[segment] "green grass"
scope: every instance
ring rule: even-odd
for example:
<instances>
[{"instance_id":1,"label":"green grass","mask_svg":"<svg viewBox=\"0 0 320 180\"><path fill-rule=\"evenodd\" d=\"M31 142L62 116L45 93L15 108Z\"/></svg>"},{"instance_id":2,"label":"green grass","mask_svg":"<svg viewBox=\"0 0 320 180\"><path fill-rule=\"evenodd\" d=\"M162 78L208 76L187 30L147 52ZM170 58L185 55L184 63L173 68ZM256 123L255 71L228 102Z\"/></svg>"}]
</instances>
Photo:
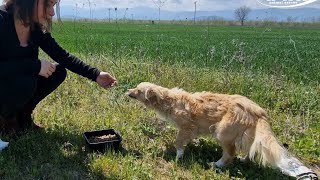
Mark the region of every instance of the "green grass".
<instances>
[{"instance_id":1,"label":"green grass","mask_svg":"<svg viewBox=\"0 0 320 180\"><path fill-rule=\"evenodd\" d=\"M54 35L62 46L88 63L103 70L110 72L116 76L119 82L118 86L109 90L104 90L91 81L69 72L67 79L58 89L38 105L34 113L35 121L43 124L46 128L39 132L31 131L20 137L1 137L11 142L9 148L0 153L0 179L7 179L194 179L289 179L276 170L260 167L257 163L243 164L237 160L230 166L221 170L207 166L208 162L219 159L221 155L221 149L215 140L210 137L200 138L188 145L184 159L179 163L174 162L175 150L173 146L176 130L169 124L157 119L154 112L147 110L140 104L124 95L127 89L133 87L143 81L149 81L169 88L178 86L190 92L203 91L245 95L259 104L268 111L273 130L281 142L289 144L289 151L310 165L319 165L320 153L320 112L319 57L320 33L318 29L306 28L268 28L225 26L203 26L124 24L79 23L66 23L62 26L54 26ZM119 153L110 152L103 154L93 152L85 146L82 132L107 128L114 128L120 132L123 137L123 151Z\"/></svg>"}]
</instances>

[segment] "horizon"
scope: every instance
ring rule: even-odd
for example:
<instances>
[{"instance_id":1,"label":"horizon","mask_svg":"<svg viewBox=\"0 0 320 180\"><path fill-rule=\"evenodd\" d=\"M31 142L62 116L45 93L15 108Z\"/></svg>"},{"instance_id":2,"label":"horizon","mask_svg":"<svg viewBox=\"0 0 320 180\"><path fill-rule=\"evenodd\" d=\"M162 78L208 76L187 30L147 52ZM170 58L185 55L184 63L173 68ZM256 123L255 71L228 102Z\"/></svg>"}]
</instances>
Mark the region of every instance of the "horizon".
<instances>
[{"instance_id":1,"label":"horizon","mask_svg":"<svg viewBox=\"0 0 320 180\"><path fill-rule=\"evenodd\" d=\"M157 9L160 7L161 10L174 12L189 11L194 11L196 7L196 11L214 11L233 10L241 6L247 6L253 10L260 9L267 9L271 7L263 5L257 0L230 0L226 2L225 0L149 0L147 1L141 0L83 0L61 0L60 5L61 8L68 6L73 6L74 8L86 10L91 9L112 9L116 8L121 9L130 9L140 7L144 7L148 8ZM286 9L311 8L315 8L320 9L320 0L316 0L316 1L309 4L293 8L280 8L282 9Z\"/></svg>"},{"instance_id":2,"label":"horizon","mask_svg":"<svg viewBox=\"0 0 320 180\"><path fill-rule=\"evenodd\" d=\"M136 6L132 8L122 7L116 7L117 11L113 8L108 8L94 4L99 1L87 1L87 3L79 4L80 0L76 0L74 5L68 4L60 4L60 14L61 18L68 19L124 19L147 20L179 20L192 19L196 18L200 20L201 19L215 19L234 20L234 10L240 6L235 7L234 9L220 10L206 10L197 8L196 15L194 10L181 10L177 9L173 11L168 10L161 7L161 16L159 16L159 12L156 6L151 7L146 5ZM264 19L279 21L287 20L287 18L294 19L294 21L319 21L320 15L320 11L315 5L310 6L305 5L298 8L277 8L266 6L261 5L262 8L251 8L252 10L249 14L248 19L251 20L266 20ZM312 9L305 10L306 8L314 8Z\"/></svg>"}]
</instances>

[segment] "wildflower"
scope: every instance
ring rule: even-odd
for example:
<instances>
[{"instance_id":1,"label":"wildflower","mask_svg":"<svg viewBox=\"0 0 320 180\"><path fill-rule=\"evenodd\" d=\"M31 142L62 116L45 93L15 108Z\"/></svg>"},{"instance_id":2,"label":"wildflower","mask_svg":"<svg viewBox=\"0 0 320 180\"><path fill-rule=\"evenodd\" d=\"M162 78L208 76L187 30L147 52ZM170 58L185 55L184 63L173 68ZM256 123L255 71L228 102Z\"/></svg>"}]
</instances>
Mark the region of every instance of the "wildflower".
<instances>
[{"instance_id":1,"label":"wildflower","mask_svg":"<svg viewBox=\"0 0 320 180\"><path fill-rule=\"evenodd\" d=\"M213 46L210 50L210 55L213 56L215 55L216 51L215 47Z\"/></svg>"}]
</instances>

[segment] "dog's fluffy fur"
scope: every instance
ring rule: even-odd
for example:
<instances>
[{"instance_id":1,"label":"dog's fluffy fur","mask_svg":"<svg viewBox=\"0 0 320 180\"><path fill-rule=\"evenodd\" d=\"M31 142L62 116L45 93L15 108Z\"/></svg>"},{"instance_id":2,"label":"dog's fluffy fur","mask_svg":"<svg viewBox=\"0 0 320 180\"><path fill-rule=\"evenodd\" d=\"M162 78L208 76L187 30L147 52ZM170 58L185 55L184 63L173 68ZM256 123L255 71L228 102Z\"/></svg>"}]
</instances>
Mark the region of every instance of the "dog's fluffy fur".
<instances>
[{"instance_id":1,"label":"dog's fluffy fur","mask_svg":"<svg viewBox=\"0 0 320 180\"><path fill-rule=\"evenodd\" d=\"M236 152L240 151L248 155L242 160L249 160L258 157L263 165L268 164L274 166L279 162L281 157L286 156L287 152L278 142L274 136L267 119L266 111L264 110L255 103L244 96L236 95L216 94L208 92L203 92L189 93L181 89L176 88L170 89L166 88L147 82L143 82L133 89L128 90L127 95L142 102L148 107L156 111L161 117L174 123L178 129L178 133L176 138L175 145L177 152L177 158L183 157L184 147L193 139L199 135L214 135L220 144L223 150L223 156L215 164L219 167L225 166L233 160Z\"/></svg>"}]
</instances>

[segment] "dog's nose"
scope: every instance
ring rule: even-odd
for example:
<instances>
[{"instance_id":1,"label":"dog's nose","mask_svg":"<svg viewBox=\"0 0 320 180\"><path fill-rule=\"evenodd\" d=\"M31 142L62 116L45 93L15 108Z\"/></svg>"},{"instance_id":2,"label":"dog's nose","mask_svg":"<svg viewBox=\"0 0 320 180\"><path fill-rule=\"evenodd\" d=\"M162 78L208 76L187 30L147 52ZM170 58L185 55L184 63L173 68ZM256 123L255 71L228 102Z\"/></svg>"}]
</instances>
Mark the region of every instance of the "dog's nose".
<instances>
[{"instance_id":1,"label":"dog's nose","mask_svg":"<svg viewBox=\"0 0 320 180\"><path fill-rule=\"evenodd\" d=\"M131 93L127 95L131 98L135 98L134 99L137 97L133 95L135 94Z\"/></svg>"},{"instance_id":2,"label":"dog's nose","mask_svg":"<svg viewBox=\"0 0 320 180\"><path fill-rule=\"evenodd\" d=\"M135 98L133 94L132 89L129 89L125 94L130 97L133 98Z\"/></svg>"}]
</instances>

